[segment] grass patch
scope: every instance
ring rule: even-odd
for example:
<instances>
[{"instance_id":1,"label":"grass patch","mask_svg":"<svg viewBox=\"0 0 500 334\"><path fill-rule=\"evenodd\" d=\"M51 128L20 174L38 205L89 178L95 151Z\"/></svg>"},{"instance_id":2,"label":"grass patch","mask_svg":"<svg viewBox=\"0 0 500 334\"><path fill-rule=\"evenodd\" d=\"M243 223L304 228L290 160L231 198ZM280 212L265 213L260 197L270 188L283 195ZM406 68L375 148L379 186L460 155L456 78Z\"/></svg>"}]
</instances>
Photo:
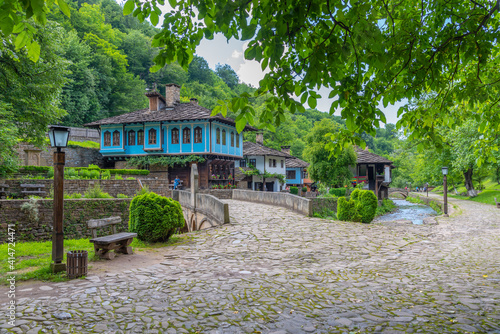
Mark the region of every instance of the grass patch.
<instances>
[{"instance_id":1,"label":"grass patch","mask_svg":"<svg viewBox=\"0 0 500 334\"><path fill-rule=\"evenodd\" d=\"M77 141L68 141L68 147L76 147L74 146L80 147L91 148L95 149L99 149L100 148L100 144L96 142L92 141L85 141L81 142Z\"/></svg>"},{"instance_id":2,"label":"grass patch","mask_svg":"<svg viewBox=\"0 0 500 334\"><path fill-rule=\"evenodd\" d=\"M425 206L425 202L419 198L418 197L414 197L408 196L406 199L406 201L417 204L424 204Z\"/></svg>"},{"instance_id":3,"label":"grass patch","mask_svg":"<svg viewBox=\"0 0 500 334\"><path fill-rule=\"evenodd\" d=\"M376 217L395 211L397 208L397 207L392 200L388 199L384 199L381 206L378 206L376 212Z\"/></svg>"},{"instance_id":4,"label":"grass patch","mask_svg":"<svg viewBox=\"0 0 500 334\"><path fill-rule=\"evenodd\" d=\"M16 281L36 280L57 282L67 280L65 273L52 274L50 267L52 250L52 241L44 242L16 242L15 249L15 272L17 272ZM194 238L190 235L183 234L172 236L167 243L149 243L134 239L131 245L135 251L140 251L163 248L164 247L186 243ZM89 242L89 239L71 239L69 240L64 240L64 256L63 263L66 263L66 252L73 250L86 250L89 255L89 263L101 260L95 256L93 244ZM8 244L0 244L0 274L1 284L7 284L6 280L7 272L13 271L9 269L8 256Z\"/></svg>"},{"instance_id":5,"label":"grass patch","mask_svg":"<svg viewBox=\"0 0 500 334\"><path fill-rule=\"evenodd\" d=\"M486 204L495 205L494 197L495 199L495 196L499 202L500 200L500 190L483 190L478 196L471 198L467 198L473 201Z\"/></svg>"}]
</instances>

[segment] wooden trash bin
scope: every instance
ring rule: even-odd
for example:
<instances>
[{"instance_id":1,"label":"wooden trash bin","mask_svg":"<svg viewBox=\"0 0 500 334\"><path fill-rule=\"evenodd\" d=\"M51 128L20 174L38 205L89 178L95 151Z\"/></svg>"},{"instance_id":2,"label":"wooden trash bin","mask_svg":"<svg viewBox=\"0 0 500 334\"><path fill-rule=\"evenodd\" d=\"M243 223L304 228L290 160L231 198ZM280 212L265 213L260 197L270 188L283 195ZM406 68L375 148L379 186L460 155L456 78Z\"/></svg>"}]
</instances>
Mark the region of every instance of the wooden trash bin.
<instances>
[{"instance_id":1,"label":"wooden trash bin","mask_svg":"<svg viewBox=\"0 0 500 334\"><path fill-rule=\"evenodd\" d=\"M73 251L69 251L67 254L67 277L71 279L76 278L87 275L88 267L88 252L84 250L77 250Z\"/></svg>"}]
</instances>

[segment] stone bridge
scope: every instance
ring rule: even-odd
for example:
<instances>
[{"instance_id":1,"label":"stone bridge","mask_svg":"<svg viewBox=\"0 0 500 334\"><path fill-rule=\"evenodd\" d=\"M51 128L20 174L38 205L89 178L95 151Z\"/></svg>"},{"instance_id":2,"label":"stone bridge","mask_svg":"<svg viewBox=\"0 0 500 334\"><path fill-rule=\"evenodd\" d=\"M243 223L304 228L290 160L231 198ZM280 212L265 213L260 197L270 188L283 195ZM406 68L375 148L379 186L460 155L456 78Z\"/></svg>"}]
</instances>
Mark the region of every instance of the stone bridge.
<instances>
[{"instance_id":1,"label":"stone bridge","mask_svg":"<svg viewBox=\"0 0 500 334\"><path fill-rule=\"evenodd\" d=\"M172 193L172 198L180 203L182 208L186 225L184 230L188 232L196 231L229 223L229 209L228 204L211 195L198 193L199 176L198 173L197 165L193 164L191 167L191 187L190 191L174 190Z\"/></svg>"},{"instance_id":2,"label":"stone bridge","mask_svg":"<svg viewBox=\"0 0 500 334\"><path fill-rule=\"evenodd\" d=\"M388 194L397 193L401 194L404 198L408 197L409 193L409 191L403 188L389 188L388 190Z\"/></svg>"}]
</instances>

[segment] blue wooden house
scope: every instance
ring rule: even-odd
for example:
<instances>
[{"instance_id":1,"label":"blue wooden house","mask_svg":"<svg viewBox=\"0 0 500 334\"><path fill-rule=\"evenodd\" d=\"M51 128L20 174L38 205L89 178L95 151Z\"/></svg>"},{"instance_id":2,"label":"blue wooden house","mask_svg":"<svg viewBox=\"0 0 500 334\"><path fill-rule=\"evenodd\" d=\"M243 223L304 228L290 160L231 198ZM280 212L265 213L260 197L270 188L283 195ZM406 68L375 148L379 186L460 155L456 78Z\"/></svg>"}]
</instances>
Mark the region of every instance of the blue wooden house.
<instances>
[{"instance_id":1,"label":"blue wooden house","mask_svg":"<svg viewBox=\"0 0 500 334\"><path fill-rule=\"evenodd\" d=\"M187 103L180 103L180 86L173 84L166 84L165 97L155 90L146 94L149 99L149 108L144 109L96 121L84 126L99 129L100 133L100 153L111 163L125 160L130 157L141 156L174 156L199 155L207 160L199 165L200 183L200 188L207 188L214 184L225 184L230 183L234 172L234 161L243 159L243 136L236 131L234 120L219 115L211 116L211 111L199 105L197 99L192 99ZM185 185L189 185L190 175L190 166L171 166L168 170L169 179L173 179L178 175ZM244 130L254 130L250 126Z\"/></svg>"},{"instance_id":2,"label":"blue wooden house","mask_svg":"<svg viewBox=\"0 0 500 334\"><path fill-rule=\"evenodd\" d=\"M310 164L296 157L291 157L286 159L286 186L294 186L302 188L305 185L309 191L312 181L308 178L307 169ZM290 154L290 146L281 146L281 151L287 154Z\"/></svg>"}]
</instances>

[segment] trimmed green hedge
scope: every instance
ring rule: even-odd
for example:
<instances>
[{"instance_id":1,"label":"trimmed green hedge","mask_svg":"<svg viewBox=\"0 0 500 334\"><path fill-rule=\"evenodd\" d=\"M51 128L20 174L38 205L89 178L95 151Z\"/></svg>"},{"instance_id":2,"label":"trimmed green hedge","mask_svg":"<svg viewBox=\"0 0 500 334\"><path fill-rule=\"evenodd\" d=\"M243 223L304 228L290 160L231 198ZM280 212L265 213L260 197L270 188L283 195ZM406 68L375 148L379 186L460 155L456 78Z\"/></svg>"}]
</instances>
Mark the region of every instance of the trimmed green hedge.
<instances>
[{"instance_id":1,"label":"trimmed green hedge","mask_svg":"<svg viewBox=\"0 0 500 334\"><path fill-rule=\"evenodd\" d=\"M290 189L290 194L298 195L298 187L294 186L291 186Z\"/></svg>"},{"instance_id":2,"label":"trimmed green hedge","mask_svg":"<svg viewBox=\"0 0 500 334\"><path fill-rule=\"evenodd\" d=\"M110 173L113 174L120 174L139 175L149 175L149 170L131 169L109 169Z\"/></svg>"},{"instance_id":3,"label":"trimmed green hedge","mask_svg":"<svg viewBox=\"0 0 500 334\"><path fill-rule=\"evenodd\" d=\"M331 188L329 191L330 194L335 196L337 197L346 196L346 193L347 189L345 188Z\"/></svg>"},{"instance_id":4,"label":"trimmed green hedge","mask_svg":"<svg viewBox=\"0 0 500 334\"><path fill-rule=\"evenodd\" d=\"M92 165L88 167L65 167L65 173L70 169L74 170L91 172L92 171L97 171L102 173L106 173L109 171L110 174L117 174L140 175L149 175L149 170L135 169L100 169L98 166ZM53 167L49 166L20 166L21 169L25 171L32 172L47 173L53 170Z\"/></svg>"},{"instance_id":5,"label":"trimmed green hedge","mask_svg":"<svg viewBox=\"0 0 500 334\"><path fill-rule=\"evenodd\" d=\"M338 201L337 216L339 220L346 221L369 223L374 219L378 205L378 200L375 194L369 190L365 190L355 189L351 194L350 199L346 199L345 197L340 197Z\"/></svg>"},{"instance_id":6,"label":"trimmed green hedge","mask_svg":"<svg viewBox=\"0 0 500 334\"><path fill-rule=\"evenodd\" d=\"M129 231L137 233L139 240L151 242L162 242L167 241L174 232L176 228L182 228L185 224L182 209L179 203L171 198L164 197L154 193L150 192L135 197L130 204L129 225Z\"/></svg>"},{"instance_id":7,"label":"trimmed green hedge","mask_svg":"<svg viewBox=\"0 0 500 334\"><path fill-rule=\"evenodd\" d=\"M53 167L47 166L20 166L19 168L25 171L43 172L47 172Z\"/></svg>"}]
</instances>

